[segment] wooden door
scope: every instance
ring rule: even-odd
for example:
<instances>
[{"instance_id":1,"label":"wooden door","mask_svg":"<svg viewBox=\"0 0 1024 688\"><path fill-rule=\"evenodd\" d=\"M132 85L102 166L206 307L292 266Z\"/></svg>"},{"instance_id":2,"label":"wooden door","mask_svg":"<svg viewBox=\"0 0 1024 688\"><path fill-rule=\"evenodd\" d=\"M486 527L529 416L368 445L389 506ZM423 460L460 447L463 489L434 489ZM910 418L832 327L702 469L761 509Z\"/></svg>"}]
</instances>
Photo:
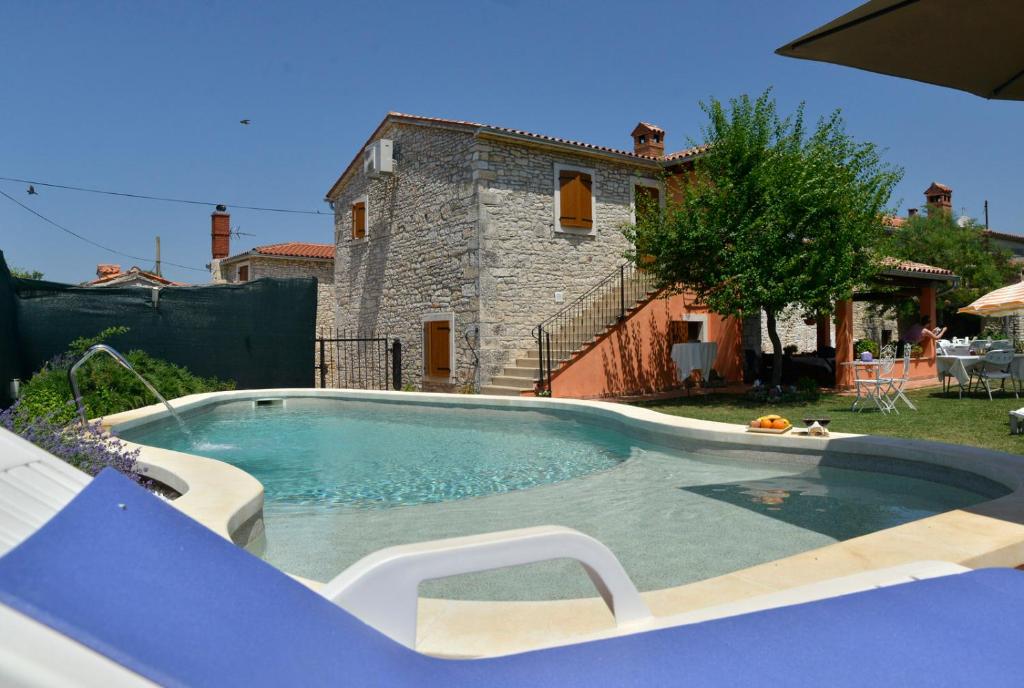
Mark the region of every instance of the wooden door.
<instances>
[{"instance_id":1,"label":"wooden door","mask_svg":"<svg viewBox=\"0 0 1024 688\"><path fill-rule=\"evenodd\" d=\"M425 335L426 350L425 354L427 375L433 377L450 377L450 359L451 355L450 342L450 324L447 320L426 322Z\"/></svg>"}]
</instances>

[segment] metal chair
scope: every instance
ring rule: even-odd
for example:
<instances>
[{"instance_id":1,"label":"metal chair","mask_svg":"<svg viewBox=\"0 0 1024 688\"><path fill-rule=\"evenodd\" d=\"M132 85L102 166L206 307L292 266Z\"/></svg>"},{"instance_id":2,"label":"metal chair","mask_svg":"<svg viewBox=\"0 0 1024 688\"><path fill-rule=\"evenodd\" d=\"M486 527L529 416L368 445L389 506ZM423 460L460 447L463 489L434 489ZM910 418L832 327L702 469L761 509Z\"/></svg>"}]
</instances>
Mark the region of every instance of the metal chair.
<instances>
[{"instance_id":1,"label":"metal chair","mask_svg":"<svg viewBox=\"0 0 1024 688\"><path fill-rule=\"evenodd\" d=\"M896 348L895 344L888 344L881 349L876 365L870 367L862 366L856 367L855 370L873 370L873 377L855 377L854 381L855 385L856 397L850 410L859 411L858 404L865 399L871 400L881 412L887 413L893 409L884 393L891 382L891 375L895 362L895 356Z\"/></svg>"},{"instance_id":2,"label":"metal chair","mask_svg":"<svg viewBox=\"0 0 1024 688\"><path fill-rule=\"evenodd\" d=\"M911 401L907 397L904 392L905 387L909 380L911 367L911 347L907 345L904 349L902 377L892 377L888 379L888 385L883 393L884 400L892 411L899 413L895 403L900 399L912 410L917 410Z\"/></svg>"},{"instance_id":3,"label":"metal chair","mask_svg":"<svg viewBox=\"0 0 1024 688\"><path fill-rule=\"evenodd\" d=\"M1015 397L1019 398L1017 383L1013 378L1009 369L1014 359L1014 352L1010 350L993 350L986 354L982 363L972 373L972 378L977 377L979 381L985 388L991 401L992 393L988 380L1001 380L1000 390L1005 391L1005 383L1008 378L1013 382Z\"/></svg>"}]
</instances>

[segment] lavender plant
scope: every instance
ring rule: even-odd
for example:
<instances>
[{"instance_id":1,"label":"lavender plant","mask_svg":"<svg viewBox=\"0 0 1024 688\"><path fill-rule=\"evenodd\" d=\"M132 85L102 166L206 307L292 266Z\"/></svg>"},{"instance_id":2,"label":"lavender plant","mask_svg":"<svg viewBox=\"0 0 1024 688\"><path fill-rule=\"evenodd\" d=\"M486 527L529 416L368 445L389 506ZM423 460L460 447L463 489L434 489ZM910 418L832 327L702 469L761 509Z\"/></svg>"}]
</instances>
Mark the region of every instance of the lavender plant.
<instances>
[{"instance_id":1,"label":"lavender plant","mask_svg":"<svg viewBox=\"0 0 1024 688\"><path fill-rule=\"evenodd\" d=\"M83 426L78 423L63 423L55 419L56 413L41 415L30 414L23 409L20 400L0 413L0 427L15 433L52 454L90 475L97 475L103 468L111 467L137 482L144 485L150 482L134 471L140 450L132 450L113 434L104 430L99 422L93 422Z\"/></svg>"}]
</instances>

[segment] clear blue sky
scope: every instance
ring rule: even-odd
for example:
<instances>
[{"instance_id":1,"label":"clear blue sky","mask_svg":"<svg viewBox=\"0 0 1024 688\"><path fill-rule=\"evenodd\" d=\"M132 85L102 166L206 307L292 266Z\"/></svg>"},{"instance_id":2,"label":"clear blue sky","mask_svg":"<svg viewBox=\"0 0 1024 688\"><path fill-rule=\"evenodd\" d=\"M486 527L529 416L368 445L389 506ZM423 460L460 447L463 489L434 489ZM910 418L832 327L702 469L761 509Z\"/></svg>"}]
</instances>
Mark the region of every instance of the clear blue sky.
<instances>
[{"instance_id":1,"label":"clear blue sky","mask_svg":"<svg viewBox=\"0 0 1024 688\"><path fill-rule=\"evenodd\" d=\"M777 57L773 49L857 5L857 0L653 2L329 2L247 3L210 1L192 3L104 2L8 2L0 26L0 175L131 192L253 205L326 210L323 195L387 110L478 121L617 147L630 146L629 131L640 118L662 125L672 150L700 135L700 99L758 92L773 85L783 111L804 100L815 117L841 107L851 134L886 147L888 160L906 168L892 205L917 207L930 180L952 185L956 211L979 217L987 197L993 229L1024 232L1024 195L1020 190L1023 103L989 102L967 94L833 66ZM24 185L0 182L1 189L75 231L131 254L151 256L155 235L162 236L163 259L202 268L209 260L209 209L40 188L39 196L27 196ZM51 280L78 282L92 277L97 262L134 263L69 237L0 197L0 247L12 265L43 270ZM332 218L234 211L231 224L256 236L234 240L231 252L287 240L332 241ZM207 274L167 267L164 274L188 282L205 282Z\"/></svg>"}]
</instances>

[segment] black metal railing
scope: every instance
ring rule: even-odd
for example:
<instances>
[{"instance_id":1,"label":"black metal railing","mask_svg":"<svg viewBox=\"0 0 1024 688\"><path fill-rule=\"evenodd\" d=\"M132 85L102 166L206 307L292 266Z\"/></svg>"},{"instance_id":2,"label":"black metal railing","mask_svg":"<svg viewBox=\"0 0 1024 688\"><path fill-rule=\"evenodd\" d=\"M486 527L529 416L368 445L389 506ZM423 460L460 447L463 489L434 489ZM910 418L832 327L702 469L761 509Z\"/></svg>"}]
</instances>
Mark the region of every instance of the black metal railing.
<instances>
[{"instance_id":1,"label":"black metal railing","mask_svg":"<svg viewBox=\"0 0 1024 688\"><path fill-rule=\"evenodd\" d=\"M653 275L631 263L626 263L558 312L535 327L533 332L538 348L541 390L550 390L552 372L577 352L594 342L596 338L618 322L626 318L630 311L659 288L657 281Z\"/></svg>"},{"instance_id":2,"label":"black metal railing","mask_svg":"<svg viewBox=\"0 0 1024 688\"><path fill-rule=\"evenodd\" d=\"M402 389L402 345L398 339L391 340L386 336L358 336L342 331L331 329L319 331L316 338L315 361L316 384L321 388L374 389Z\"/></svg>"}]
</instances>

